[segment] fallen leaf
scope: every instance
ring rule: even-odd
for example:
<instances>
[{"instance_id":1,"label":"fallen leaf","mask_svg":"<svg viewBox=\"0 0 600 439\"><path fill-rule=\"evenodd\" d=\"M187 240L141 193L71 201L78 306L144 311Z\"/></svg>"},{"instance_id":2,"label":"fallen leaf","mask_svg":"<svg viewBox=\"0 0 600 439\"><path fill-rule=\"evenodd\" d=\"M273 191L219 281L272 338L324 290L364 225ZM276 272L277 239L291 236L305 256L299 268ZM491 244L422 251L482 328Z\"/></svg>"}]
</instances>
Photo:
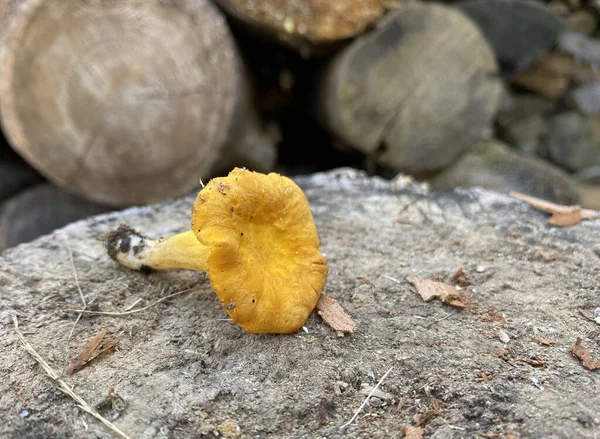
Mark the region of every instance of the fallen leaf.
<instances>
[{"instance_id":1,"label":"fallen leaf","mask_svg":"<svg viewBox=\"0 0 600 439\"><path fill-rule=\"evenodd\" d=\"M117 340L108 339L104 340L107 330L103 328L99 333L94 336L86 345L78 357L72 360L68 366L67 373L71 375L82 369L90 362L102 354L112 349L117 344Z\"/></svg>"},{"instance_id":2,"label":"fallen leaf","mask_svg":"<svg viewBox=\"0 0 600 439\"><path fill-rule=\"evenodd\" d=\"M535 339L539 344L546 346L551 346L555 344L556 343L554 340L542 338L543 337L536 336Z\"/></svg>"},{"instance_id":3,"label":"fallen leaf","mask_svg":"<svg viewBox=\"0 0 600 439\"><path fill-rule=\"evenodd\" d=\"M582 220L588 220L600 218L600 212L594 211L595 210L583 209L577 205L573 205L569 206L556 204L548 201L516 192L510 192L509 195L513 197L529 204L533 207L544 212L551 214L551 218L549 219L549 223L555 226L566 227L578 224Z\"/></svg>"},{"instance_id":4,"label":"fallen leaf","mask_svg":"<svg viewBox=\"0 0 600 439\"><path fill-rule=\"evenodd\" d=\"M405 439L423 439L424 431L423 427L407 425L404 429L404 431Z\"/></svg>"},{"instance_id":5,"label":"fallen leaf","mask_svg":"<svg viewBox=\"0 0 600 439\"><path fill-rule=\"evenodd\" d=\"M448 305L459 308L467 308L470 304L467 298L453 286L443 282L430 280L410 276L406 278L415 288L424 301L428 302L434 299L438 298Z\"/></svg>"},{"instance_id":6,"label":"fallen leaf","mask_svg":"<svg viewBox=\"0 0 600 439\"><path fill-rule=\"evenodd\" d=\"M585 367L590 370L594 370L600 368L600 360L592 360L589 350L582 345L582 340L578 337L572 349L572 354L576 357L581 360L584 366Z\"/></svg>"},{"instance_id":7,"label":"fallen leaf","mask_svg":"<svg viewBox=\"0 0 600 439\"><path fill-rule=\"evenodd\" d=\"M336 300L329 297L322 293L317 305L318 313L322 318L326 324L330 326L339 336L343 336L346 333L353 333L356 329L356 325L351 318L336 301Z\"/></svg>"}]
</instances>

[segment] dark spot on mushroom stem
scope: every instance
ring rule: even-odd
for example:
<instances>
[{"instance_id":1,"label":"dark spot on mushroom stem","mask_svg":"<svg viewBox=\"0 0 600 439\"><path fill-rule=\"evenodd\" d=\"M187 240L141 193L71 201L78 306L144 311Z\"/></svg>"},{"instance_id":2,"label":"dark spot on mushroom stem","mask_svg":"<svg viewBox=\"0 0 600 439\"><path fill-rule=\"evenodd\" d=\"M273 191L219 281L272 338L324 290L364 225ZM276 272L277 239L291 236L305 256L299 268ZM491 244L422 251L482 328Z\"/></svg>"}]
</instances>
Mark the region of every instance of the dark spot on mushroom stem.
<instances>
[{"instance_id":1,"label":"dark spot on mushroom stem","mask_svg":"<svg viewBox=\"0 0 600 439\"><path fill-rule=\"evenodd\" d=\"M127 253L131 250L130 243L130 239L132 235L137 236L144 239L144 236L140 234L132 228L126 225L122 224L115 230L109 233L104 242L104 244L111 259L116 260L118 253Z\"/></svg>"},{"instance_id":2,"label":"dark spot on mushroom stem","mask_svg":"<svg viewBox=\"0 0 600 439\"><path fill-rule=\"evenodd\" d=\"M244 234L245 233L241 232L241 236L244 236Z\"/></svg>"},{"instance_id":3,"label":"dark spot on mushroom stem","mask_svg":"<svg viewBox=\"0 0 600 439\"><path fill-rule=\"evenodd\" d=\"M230 210L232 212L234 212L234 207L231 207Z\"/></svg>"},{"instance_id":4,"label":"dark spot on mushroom stem","mask_svg":"<svg viewBox=\"0 0 600 439\"><path fill-rule=\"evenodd\" d=\"M252 299L252 303L255 303L255 299Z\"/></svg>"}]
</instances>

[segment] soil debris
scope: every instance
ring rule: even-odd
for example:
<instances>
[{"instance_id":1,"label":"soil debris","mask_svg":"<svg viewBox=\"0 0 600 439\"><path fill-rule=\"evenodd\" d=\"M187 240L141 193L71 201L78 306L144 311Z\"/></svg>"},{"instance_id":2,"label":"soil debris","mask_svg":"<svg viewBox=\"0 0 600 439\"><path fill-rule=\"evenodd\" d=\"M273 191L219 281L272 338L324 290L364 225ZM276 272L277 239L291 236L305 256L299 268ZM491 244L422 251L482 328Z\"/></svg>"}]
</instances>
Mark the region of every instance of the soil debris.
<instances>
[{"instance_id":1,"label":"soil debris","mask_svg":"<svg viewBox=\"0 0 600 439\"><path fill-rule=\"evenodd\" d=\"M547 262L555 261L557 259L557 255L555 251L549 250L542 250L538 253L542 259Z\"/></svg>"},{"instance_id":2,"label":"soil debris","mask_svg":"<svg viewBox=\"0 0 600 439\"><path fill-rule=\"evenodd\" d=\"M505 320L505 319L501 314L494 310L489 310L481 315L480 317L480 321L490 323L494 322L498 322L504 324Z\"/></svg>"},{"instance_id":3,"label":"soil debris","mask_svg":"<svg viewBox=\"0 0 600 439\"><path fill-rule=\"evenodd\" d=\"M478 377L474 380L478 382L482 382L486 383L490 381L491 376L487 375L484 371L482 371L480 377Z\"/></svg>"},{"instance_id":4,"label":"soil debris","mask_svg":"<svg viewBox=\"0 0 600 439\"><path fill-rule=\"evenodd\" d=\"M79 355L71 361L67 368L67 373L71 375L86 367L89 363L101 355L115 347L118 342L117 340L109 339L105 339L107 329L103 329L95 335L86 345Z\"/></svg>"},{"instance_id":5,"label":"soil debris","mask_svg":"<svg viewBox=\"0 0 600 439\"><path fill-rule=\"evenodd\" d=\"M337 302L336 300L329 297L322 293L317 305L318 314L322 317L324 322L328 325L336 332L338 336L343 336L347 333L353 333L356 329L356 325L352 319Z\"/></svg>"},{"instance_id":6,"label":"soil debris","mask_svg":"<svg viewBox=\"0 0 600 439\"><path fill-rule=\"evenodd\" d=\"M463 288L466 288L471 285L471 282L467 274L463 271L462 267L459 267L457 271L455 272L451 278L451 282L456 285L458 285Z\"/></svg>"},{"instance_id":7,"label":"soil debris","mask_svg":"<svg viewBox=\"0 0 600 439\"><path fill-rule=\"evenodd\" d=\"M435 299L440 299L442 302L454 307L463 309L469 307L470 303L466 296L451 285L443 282L424 279L412 276L410 276L406 279L415 287L417 292L425 302L428 302Z\"/></svg>"},{"instance_id":8,"label":"soil debris","mask_svg":"<svg viewBox=\"0 0 600 439\"><path fill-rule=\"evenodd\" d=\"M574 356L582 361L584 367L590 370L595 370L600 368L600 360L593 360L590 353L588 349L583 346L581 338L577 338L576 342L572 349L572 353Z\"/></svg>"},{"instance_id":9,"label":"soil debris","mask_svg":"<svg viewBox=\"0 0 600 439\"><path fill-rule=\"evenodd\" d=\"M510 338L508 334L502 329L498 329L497 334L500 340L505 344L510 342Z\"/></svg>"},{"instance_id":10,"label":"soil debris","mask_svg":"<svg viewBox=\"0 0 600 439\"><path fill-rule=\"evenodd\" d=\"M541 211L551 214L549 221L550 224L559 227L567 227L579 224L583 220L590 220L600 218L600 213L593 210L583 209L578 205L573 205L569 206L556 204L539 198L516 192L510 192L509 195L513 197L529 204L533 207Z\"/></svg>"},{"instance_id":11,"label":"soil debris","mask_svg":"<svg viewBox=\"0 0 600 439\"><path fill-rule=\"evenodd\" d=\"M224 438L238 438L242 437L242 431L239 425L235 423L230 421L226 421L218 426L218 430Z\"/></svg>"},{"instance_id":12,"label":"soil debris","mask_svg":"<svg viewBox=\"0 0 600 439\"><path fill-rule=\"evenodd\" d=\"M551 339L547 339L537 336L536 335L535 340L536 342L542 345L547 346L551 346L557 343L556 342L556 341Z\"/></svg>"},{"instance_id":13,"label":"soil debris","mask_svg":"<svg viewBox=\"0 0 600 439\"><path fill-rule=\"evenodd\" d=\"M424 431L423 427L407 425L404 429L404 434L405 439L423 439Z\"/></svg>"}]
</instances>

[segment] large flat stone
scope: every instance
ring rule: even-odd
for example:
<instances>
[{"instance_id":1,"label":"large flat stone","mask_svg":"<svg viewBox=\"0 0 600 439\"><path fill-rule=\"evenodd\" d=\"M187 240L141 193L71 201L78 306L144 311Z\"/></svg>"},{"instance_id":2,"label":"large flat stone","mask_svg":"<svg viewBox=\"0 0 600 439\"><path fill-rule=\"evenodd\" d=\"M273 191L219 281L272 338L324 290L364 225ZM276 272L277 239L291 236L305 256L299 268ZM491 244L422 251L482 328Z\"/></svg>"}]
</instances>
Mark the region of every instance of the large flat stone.
<instances>
[{"instance_id":1,"label":"large flat stone","mask_svg":"<svg viewBox=\"0 0 600 439\"><path fill-rule=\"evenodd\" d=\"M599 358L600 326L580 315L578 309L592 310L599 305L600 221L590 221L565 230L548 226L546 216L512 198L482 190L459 191L447 194L428 194L348 170L299 178L311 204L330 270L326 293L339 301L359 325L356 334L339 339L314 313L306 324L307 331L288 336L258 336L246 333L229 321L204 274L173 271L146 275L119 267L106 256L100 237L123 221L151 236L163 236L187 229L192 198L100 216L67 226L48 236L3 252L0 260L0 436L4 438L108 438L112 434L98 421L81 412L70 398L62 394L22 346L12 326L11 316L16 313L26 338L55 369L64 371L66 341L76 316L62 310L82 306L66 248L70 245L84 295L99 310L123 310L141 296L144 304L182 288L194 289L142 312L121 317L84 316L74 330L70 352L73 357L102 327L119 342L117 349L65 380L92 405L104 400L111 388L125 401L125 409L113 423L134 438L166 438L211 437L216 430L233 433L235 423L246 437L302 438L307 437L399 437L401 429L438 399L450 404L424 426L427 438L481 437L487 433L513 434L521 438L593 438L598 425L600 374L585 369L570 353L577 337ZM461 266L470 277L473 289L468 295L477 304L474 310L457 310L437 301L426 303L412 290L406 276L449 278ZM353 425L341 432L338 427L349 419L365 397L363 390L373 386L390 367L394 367L380 389L393 396L394 402L373 399ZM538 356L548 367L535 367L520 360ZM504 315L504 322L486 322L489 310ZM544 261L539 251L555 251L556 261ZM554 346L541 346L535 335L557 341ZM510 339L506 347L497 334L501 326ZM477 381L484 371L490 379Z\"/></svg>"}]
</instances>

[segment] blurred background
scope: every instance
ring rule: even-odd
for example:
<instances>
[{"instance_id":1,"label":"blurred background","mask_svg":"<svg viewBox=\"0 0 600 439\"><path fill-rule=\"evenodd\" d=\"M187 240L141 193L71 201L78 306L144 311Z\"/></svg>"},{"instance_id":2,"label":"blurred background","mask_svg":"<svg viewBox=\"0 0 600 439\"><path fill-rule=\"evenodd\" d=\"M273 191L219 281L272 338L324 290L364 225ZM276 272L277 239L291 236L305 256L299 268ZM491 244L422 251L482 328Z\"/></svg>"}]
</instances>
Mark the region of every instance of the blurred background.
<instances>
[{"instance_id":1,"label":"blurred background","mask_svg":"<svg viewBox=\"0 0 600 439\"><path fill-rule=\"evenodd\" d=\"M225 174L235 166L293 176L348 166L389 179L403 173L438 190L477 186L504 192L515 190L559 203L600 209L600 44L598 24L600 4L597 0L475 0L451 1L377 0L35 0L0 0L0 251L49 232L74 220L131 206L155 203L198 192L201 180Z\"/></svg>"}]
</instances>

